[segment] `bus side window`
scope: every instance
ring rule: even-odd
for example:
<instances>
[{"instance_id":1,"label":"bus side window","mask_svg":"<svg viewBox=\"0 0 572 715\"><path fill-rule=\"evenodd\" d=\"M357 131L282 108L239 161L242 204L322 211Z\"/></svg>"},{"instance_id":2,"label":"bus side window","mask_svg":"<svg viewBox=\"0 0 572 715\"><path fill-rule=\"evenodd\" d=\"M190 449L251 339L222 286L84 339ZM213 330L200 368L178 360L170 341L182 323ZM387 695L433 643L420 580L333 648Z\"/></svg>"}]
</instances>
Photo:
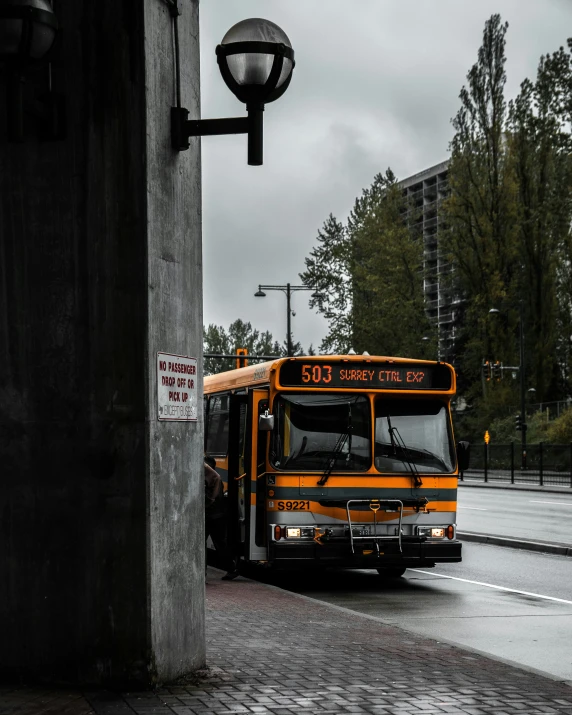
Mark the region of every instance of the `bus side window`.
<instances>
[{"instance_id":1,"label":"bus side window","mask_svg":"<svg viewBox=\"0 0 572 715\"><path fill-rule=\"evenodd\" d=\"M229 427L229 395L212 395L209 400L206 423L205 425L206 441L206 453L216 455L226 455L228 451Z\"/></svg>"}]
</instances>

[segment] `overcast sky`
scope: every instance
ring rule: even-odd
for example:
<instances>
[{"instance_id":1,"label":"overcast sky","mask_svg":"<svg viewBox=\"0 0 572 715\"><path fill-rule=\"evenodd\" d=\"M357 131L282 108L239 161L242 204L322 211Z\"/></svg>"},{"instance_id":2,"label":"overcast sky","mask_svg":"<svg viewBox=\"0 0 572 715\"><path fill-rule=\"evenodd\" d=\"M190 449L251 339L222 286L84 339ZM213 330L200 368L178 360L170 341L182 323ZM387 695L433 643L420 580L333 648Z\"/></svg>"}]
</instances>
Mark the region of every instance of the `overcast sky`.
<instances>
[{"instance_id":1,"label":"overcast sky","mask_svg":"<svg viewBox=\"0 0 572 715\"><path fill-rule=\"evenodd\" d=\"M264 121L264 166L248 167L246 136L202 138L204 286L204 321L226 327L238 317L284 341L286 332L286 298L281 292L269 292L266 298L254 298L258 284L299 284L304 261L315 244L317 232L330 213L345 221L360 191L370 185L375 174L390 166L400 180L448 158L448 144L452 135L451 119L459 107L458 95L480 47L485 21L496 11L510 24L507 36L507 98L514 97L524 77L535 78L539 55L554 51L572 35L572 0L204 0L200 3L202 118L241 116L245 107L226 89L216 64L215 48L230 27L240 20L255 16L273 21L286 32L294 49L296 65L290 87L281 99L266 106ZM293 339L318 347L327 329L323 319L308 309L306 292L294 295Z\"/></svg>"}]
</instances>

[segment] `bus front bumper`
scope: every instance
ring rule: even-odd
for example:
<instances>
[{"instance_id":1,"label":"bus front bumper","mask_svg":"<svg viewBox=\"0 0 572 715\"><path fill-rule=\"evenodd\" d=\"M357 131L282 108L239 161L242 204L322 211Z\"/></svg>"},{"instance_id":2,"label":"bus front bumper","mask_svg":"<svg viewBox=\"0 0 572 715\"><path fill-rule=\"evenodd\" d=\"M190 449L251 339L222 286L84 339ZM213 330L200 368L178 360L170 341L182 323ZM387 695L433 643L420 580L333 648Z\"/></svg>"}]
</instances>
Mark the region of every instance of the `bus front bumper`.
<instances>
[{"instance_id":1,"label":"bus front bumper","mask_svg":"<svg viewBox=\"0 0 572 715\"><path fill-rule=\"evenodd\" d=\"M354 545L353 554L349 541L326 541L321 544L314 542L306 543L298 542L274 541L269 544L269 561L278 568L333 567L372 569L388 567L416 568L421 567L432 567L439 563L453 563L461 561L462 543L456 539L437 541L411 539L403 539L400 550L398 541L373 542L364 541Z\"/></svg>"}]
</instances>

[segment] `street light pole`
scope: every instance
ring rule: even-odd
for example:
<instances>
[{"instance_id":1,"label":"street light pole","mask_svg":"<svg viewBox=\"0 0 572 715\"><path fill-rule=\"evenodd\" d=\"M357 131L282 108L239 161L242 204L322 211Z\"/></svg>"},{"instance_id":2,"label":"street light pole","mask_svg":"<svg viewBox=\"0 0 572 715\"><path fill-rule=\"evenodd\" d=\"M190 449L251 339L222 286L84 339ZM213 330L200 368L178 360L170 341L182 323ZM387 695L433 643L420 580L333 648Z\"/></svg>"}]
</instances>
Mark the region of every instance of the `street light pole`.
<instances>
[{"instance_id":1,"label":"street light pole","mask_svg":"<svg viewBox=\"0 0 572 715\"><path fill-rule=\"evenodd\" d=\"M526 452L527 444L526 440L527 424L526 419L525 388L525 360L524 337L523 306L522 299L519 302L519 336L520 364L519 371L520 375L521 421L521 449L522 447L521 463L522 469L526 469L527 465L527 456Z\"/></svg>"},{"instance_id":2,"label":"street light pole","mask_svg":"<svg viewBox=\"0 0 572 715\"><path fill-rule=\"evenodd\" d=\"M527 467L527 439L526 434L527 430L526 415L526 391L525 386L526 382L525 373L525 350L524 333L523 302L521 298L519 301L519 361L520 397L520 420L521 442L521 467L524 471ZM495 314L498 315L501 311L492 307L489 311L489 315Z\"/></svg>"},{"instance_id":3,"label":"street light pole","mask_svg":"<svg viewBox=\"0 0 572 715\"><path fill-rule=\"evenodd\" d=\"M272 290L278 290L285 293L287 301L287 353L288 357L291 357L293 352L292 346L291 323L291 294L296 291L303 291L316 290L312 287L303 285L292 285L288 283L284 285L259 285L259 289L254 295L257 297L265 297L266 293L263 291Z\"/></svg>"},{"instance_id":4,"label":"street light pole","mask_svg":"<svg viewBox=\"0 0 572 715\"><path fill-rule=\"evenodd\" d=\"M291 286L289 282L286 285L287 311L287 354L289 357L292 356L292 347L291 324Z\"/></svg>"}]
</instances>

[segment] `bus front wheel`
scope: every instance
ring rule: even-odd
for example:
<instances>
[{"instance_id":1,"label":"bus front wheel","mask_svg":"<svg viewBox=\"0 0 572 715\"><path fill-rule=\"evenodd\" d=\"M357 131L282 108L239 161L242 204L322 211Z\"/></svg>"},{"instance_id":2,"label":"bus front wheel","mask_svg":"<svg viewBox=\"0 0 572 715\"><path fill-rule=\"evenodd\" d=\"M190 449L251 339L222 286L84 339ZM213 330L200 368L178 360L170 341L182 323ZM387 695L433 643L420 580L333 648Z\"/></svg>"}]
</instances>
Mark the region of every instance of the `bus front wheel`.
<instances>
[{"instance_id":1,"label":"bus front wheel","mask_svg":"<svg viewBox=\"0 0 572 715\"><path fill-rule=\"evenodd\" d=\"M402 576L405 572L407 568L395 567L390 567L386 568L380 568L376 569L379 575L386 578L398 578Z\"/></svg>"}]
</instances>

